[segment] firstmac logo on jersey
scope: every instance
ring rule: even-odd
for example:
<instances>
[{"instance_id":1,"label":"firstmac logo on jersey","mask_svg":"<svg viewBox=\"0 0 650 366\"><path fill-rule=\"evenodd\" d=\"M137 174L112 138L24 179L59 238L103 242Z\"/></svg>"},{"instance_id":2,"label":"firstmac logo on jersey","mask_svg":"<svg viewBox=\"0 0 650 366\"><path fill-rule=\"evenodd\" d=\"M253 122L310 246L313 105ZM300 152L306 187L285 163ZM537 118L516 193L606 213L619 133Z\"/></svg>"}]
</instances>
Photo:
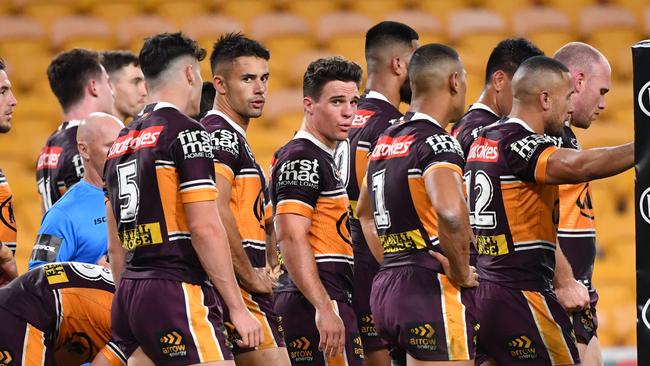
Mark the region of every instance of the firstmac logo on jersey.
<instances>
[{"instance_id":1,"label":"firstmac logo on jersey","mask_svg":"<svg viewBox=\"0 0 650 366\"><path fill-rule=\"evenodd\" d=\"M216 130L211 133L211 140L214 147L215 151L223 151L231 154L236 157L239 155L239 138L236 133L231 131L225 130Z\"/></svg>"},{"instance_id":2,"label":"firstmac logo on jersey","mask_svg":"<svg viewBox=\"0 0 650 366\"><path fill-rule=\"evenodd\" d=\"M304 159L300 159L296 160L289 160L282 163L279 168L279 172L277 186L280 187L289 185L307 187L318 189L320 179L318 170L320 165L317 159L310 160Z\"/></svg>"},{"instance_id":3,"label":"firstmac logo on jersey","mask_svg":"<svg viewBox=\"0 0 650 366\"><path fill-rule=\"evenodd\" d=\"M499 153L498 142L493 140L488 139L481 137L475 141L472 145L468 154L467 161L494 162L498 161Z\"/></svg>"},{"instance_id":4,"label":"firstmac logo on jersey","mask_svg":"<svg viewBox=\"0 0 650 366\"><path fill-rule=\"evenodd\" d=\"M208 158L212 159L213 155L210 134L204 130L184 130L178 134L177 138L181 145L184 155L184 159L203 158Z\"/></svg>"},{"instance_id":5,"label":"firstmac logo on jersey","mask_svg":"<svg viewBox=\"0 0 650 366\"><path fill-rule=\"evenodd\" d=\"M125 135L118 137L110 148L108 155L108 159L114 158L125 154L129 154L141 149L154 147L157 145L159 137L164 128L163 126L153 126L140 130L136 130L130 131Z\"/></svg>"},{"instance_id":6,"label":"firstmac logo on jersey","mask_svg":"<svg viewBox=\"0 0 650 366\"><path fill-rule=\"evenodd\" d=\"M54 146L56 147L44 147L41 152L38 159L37 166L37 170L44 169L53 169L57 167L59 162L60 156L63 150L63 147Z\"/></svg>"},{"instance_id":7,"label":"firstmac logo on jersey","mask_svg":"<svg viewBox=\"0 0 650 366\"><path fill-rule=\"evenodd\" d=\"M354 117L352 121L351 128L360 128L364 126L368 121L375 113L374 111L361 109L356 112Z\"/></svg>"},{"instance_id":8,"label":"firstmac logo on jersey","mask_svg":"<svg viewBox=\"0 0 650 366\"><path fill-rule=\"evenodd\" d=\"M411 146L415 139L415 136L409 135L404 136L399 136L394 138L389 136L382 136L378 141L370 156L370 160L385 160L395 158L403 157L408 155Z\"/></svg>"},{"instance_id":9,"label":"firstmac logo on jersey","mask_svg":"<svg viewBox=\"0 0 650 366\"><path fill-rule=\"evenodd\" d=\"M442 134L437 134L428 137L425 141L432 149L436 154L447 153L452 153L464 157L463 153L462 148L457 140L450 135Z\"/></svg>"},{"instance_id":10,"label":"firstmac logo on jersey","mask_svg":"<svg viewBox=\"0 0 650 366\"><path fill-rule=\"evenodd\" d=\"M554 144L552 140L545 136L534 134L525 137L511 144L510 143L510 148L516 153L526 160L526 162L530 160L533 154L540 145Z\"/></svg>"}]
</instances>

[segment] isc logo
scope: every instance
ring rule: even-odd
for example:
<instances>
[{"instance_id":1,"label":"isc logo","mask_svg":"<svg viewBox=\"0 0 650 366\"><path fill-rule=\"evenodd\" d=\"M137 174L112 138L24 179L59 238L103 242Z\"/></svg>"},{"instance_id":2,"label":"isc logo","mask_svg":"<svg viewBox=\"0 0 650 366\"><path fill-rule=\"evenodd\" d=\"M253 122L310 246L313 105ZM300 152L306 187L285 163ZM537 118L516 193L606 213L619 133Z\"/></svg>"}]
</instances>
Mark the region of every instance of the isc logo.
<instances>
[{"instance_id":1,"label":"isc logo","mask_svg":"<svg viewBox=\"0 0 650 366\"><path fill-rule=\"evenodd\" d=\"M498 142L493 140L488 139L481 137L474 142L471 147L468 156L467 161L495 162L498 161L499 155Z\"/></svg>"},{"instance_id":2,"label":"isc logo","mask_svg":"<svg viewBox=\"0 0 650 366\"><path fill-rule=\"evenodd\" d=\"M374 111L366 110L357 110L357 111L353 119L351 127L354 128L360 128L364 126L368 121L375 113Z\"/></svg>"}]
</instances>

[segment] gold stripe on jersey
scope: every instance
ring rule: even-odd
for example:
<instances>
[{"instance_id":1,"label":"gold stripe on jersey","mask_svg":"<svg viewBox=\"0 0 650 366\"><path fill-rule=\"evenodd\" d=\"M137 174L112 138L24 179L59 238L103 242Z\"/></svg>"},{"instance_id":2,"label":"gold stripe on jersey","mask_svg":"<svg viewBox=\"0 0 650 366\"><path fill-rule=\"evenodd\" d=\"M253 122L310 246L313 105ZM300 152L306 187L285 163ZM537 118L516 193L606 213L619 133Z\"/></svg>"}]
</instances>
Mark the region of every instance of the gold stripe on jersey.
<instances>
[{"instance_id":1,"label":"gold stripe on jersey","mask_svg":"<svg viewBox=\"0 0 650 366\"><path fill-rule=\"evenodd\" d=\"M539 155L535 169L535 180L540 183L544 183L546 178L546 169L549 157L553 153L559 149L554 146L549 146Z\"/></svg>"},{"instance_id":2,"label":"gold stripe on jersey","mask_svg":"<svg viewBox=\"0 0 650 366\"><path fill-rule=\"evenodd\" d=\"M543 296L538 292L526 291L522 291L527 301L537 327L551 360L552 365L571 365L575 364L569 348L566 342L564 335L560 326L554 319Z\"/></svg>"},{"instance_id":3,"label":"gold stripe on jersey","mask_svg":"<svg viewBox=\"0 0 650 366\"><path fill-rule=\"evenodd\" d=\"M276 214L296 214L311 219L313 215L314 208L306 203L299 200L287 199L281 201L277 203L276 208Z\"/></svg>"},{"instance_id":4,"label":"gold stripe on jersey","mask_svg":"<svg viewBox=\"0 0 650 366\"><path fill-rule=\"evenodd\" d=\"M467 327L465 313L465 307L461 300L461 293L460 288L453 284L446 275L441 274L437 274L440 287L444 325L445 329L448 355L450 361L465 360L470 360L468 341Z\"/></svg>"},{"instance_id":5,"label":"gold stripe on jersey","mask_svg":"<svg viewBox=\"0 0 650 366\"><path fill-rule=\"evenodd\" d=\"M447 168L452 170L458 174L462 177L463 177L463 172L461 168L456 164L454 164L446 162L438 162L431 165L424 171L423 176L425 176L431 172L435 169L440 168Z\"/></svg>"},{"instance_id":6,"label":"gold stripe on jersey","mask_svg":"<svg viewBox=\"0 0 650 366\"><path fill-rule=\"evenodd\" d=\"M235 177L235 176L231 168L225 164L215 162L214 165L215 173L221 175L227 179L229 183L233 184L232 183Z\"/></svg>"},{"instance_id":7,"label":"gold stripe on jersey","mask_svg":"<svg viewBox=\"0 0 650 366\"><path fill-rule=\"evenodd\" d=\"M355 167L356 181L360 190L363 181L365 178L367 170L368 156L369 152L367 148L357 147L355 154Z\"/></svg>"},{"instance_id":8,"label":"gold stripe on jersey","mask_svg":"<svg viewBox=\"0 0 650 366\"><path fill-rule=\"evenodd\" d=\"M37 366L45 364L45 356L46 350L44 333L39 330L28 323L27 322L26 327L22 356L23 354L23 361L22 365L29 366Z\"/></svg>"},{"instance_id":9,"label":"gold stripe on jersey","mask_svg":"<svg viewBox=\"0 0 650 366\"><path fill-rule=\"evenodd\" d=\"M184 294L187 318L189 323L189 328L201 362L220 361L224 360L224 356L217 338L213 324L208 319L209 310L204 303L204 296L203 291L200 285L194 285L183 282L182 286Z\"/></svg>"},{"instance_id":10,"label":"gold stripe on jersey","mask_svg":"<svg viewBox=\"0 0 650 366\"><path fill-rule=\"evenodd\" d=\"M588 183L579 183L581 184L559 185L560 207L560 217L559 230L566 230L566 237L591 237L595 236L594 210L590 207L591 197L591 189Z\"/></svg>"},{"instance_id":11,"label":"gold stripe on jersey","mask_svg":"<svg viewBox=\"0 0 650 366\"><path fill-rule=\"evenodd\" d=\"M554 203L558 200L557 186L553 186L534 183L526 183L522 182L508 183L502 182L501 185L503 205L506 215L513 242L515 246L519 243L524 243L538 241L549 243L552 245L556 242L556 229L552 217L554 217Z\"/></svg>"}]
</instances>

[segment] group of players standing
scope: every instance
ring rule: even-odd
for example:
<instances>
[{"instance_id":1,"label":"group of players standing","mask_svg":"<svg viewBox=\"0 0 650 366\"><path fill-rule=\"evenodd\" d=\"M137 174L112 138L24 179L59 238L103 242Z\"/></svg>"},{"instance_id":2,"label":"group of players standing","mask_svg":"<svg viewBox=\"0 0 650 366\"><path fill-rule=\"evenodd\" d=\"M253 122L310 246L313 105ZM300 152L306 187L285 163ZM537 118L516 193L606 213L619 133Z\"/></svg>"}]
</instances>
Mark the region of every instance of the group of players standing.
<instances>
[{"instance_id":1,"label":"group of players standing","mask_svg":"<svg viewBox=\"0 0 650 366\"><path fill-rule=\"evenodd\" d=\"M116 289L111 308L112 340L91 337L97 364L180 365L235 363L241 365L355 365L496 364L565 365L602 363L596 333L596 294L590 282L595 254L595 235L588 181L617 174L633 166L633 144L581 151L570 126L587 128L603 107L611 72L606 57L589 45L571 42L549 58L526 39L507 39L498 44L488 60L485 87L478 102L465 113L466 74L458 54L445 44L418 45L418 33L405 24L383 21L366 32L367 89L360 97L361 67L340 57L321 58L308 65L303 82L304 119L298 133L274 155L268 183L245 137L251 119L261 116L267 92L269 52L260 44L239 34L224 35L216 42L210 59L216 96L211 108L197 124L202 86L199 64L207 53L181 33L159 34L146 39L138 59L147 87L147 105L108 147L103 171L110 266ZM74 329L74 322L65 323L64 313L72 311L72 296L91 298L68 289L112 281L108 271L88 265L54 263L30 272L7 286L14 294L45 286L55 289L37 291L55 311L39 323L16 320L22 312L38 313L36 308L10 306L8 291L0 292L0 309L12 308L15 343L14 358L36 356L47 365L59 331ZM102 94L104 71L90 90ZM410 111L403 117L398 108L401 102L410 103ZM449 123L457 121L451 136L446 130ZM58 190L55 182L47 181L50 190Z\"/></svg>"}]
</instances>

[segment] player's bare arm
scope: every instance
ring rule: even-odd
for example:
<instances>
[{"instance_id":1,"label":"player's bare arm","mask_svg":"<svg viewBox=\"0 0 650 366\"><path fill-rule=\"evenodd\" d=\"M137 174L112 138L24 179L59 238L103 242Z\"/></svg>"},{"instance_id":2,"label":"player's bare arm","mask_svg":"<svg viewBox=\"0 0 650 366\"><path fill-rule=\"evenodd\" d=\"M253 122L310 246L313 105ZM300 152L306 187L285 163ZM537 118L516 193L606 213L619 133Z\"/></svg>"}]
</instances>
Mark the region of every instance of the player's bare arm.
<instances>
[{"instance_id":1,"label":"player's bare arm","mask_svg":"<svg viewBox=\"0 0 650 366\"><path fill-rule=\"evenodd\" d=\"M469 215L463 189L463 179L461 175L451 169L442 167L434 167L425 172L424 178L426 191L438 218L440 244L445 254L444 256L437 253L432 254L440 261L451 280L462 287L476 287L478 283L476 273L469 265L469 247L474 239L469 222Z\"/></svg>"},{"instance_id":2,"label":"player's bare arm","mask_svg":"<svg viewBox=\"0 0 650 366\"><path fill-rule=\"evenodd\" d=\"M320 336L319 349L329 358L343 353L345 345L345 328L343 322L335 310L333 303L320 280L316 263L308 239L308 235L311 224L311 219L296 214L280 214L275 217L278 240L283 257L283 261L291 277L300 291L314 307L316 311L316 323Z\"/></svg>"},{"instance_id":3,"label":"player's bare arm","mask_svg":"<svg viewBox=\"0 0 650 366\"><path fill-rule=\"evenodd\" d=\"M589 305L590 299L588 289L574 278L572 267L563 253L560 245L557 245L555 252L555 265L554 280L555 292L559 302L568 312L578 311L585 308Z\"/></svg>"},{"instance_id":4,"label":"player's bare arm","mask_svg":"<svg viewBox=\"0 0 650 366\"><path fill-rule=\"evenodd\" d=\"M274 281L274 287L281 273L280 263L277 251L277 239L273 223L273 217L268 217L265 221L266 247L266 262L269 272L272 277Z\"/></svg>"},{"instance_id":5,"label":"player's bare arm","mask_svg":"<svg viewBox=\"0 0 650 366\"><path fill-rule=\"evenodd\" d=\"M106 204L106 212L108 236L108 255L110 267L112 272L115 285L118 289L122 273L124 272L125 266L125 259L126 249L124 249L118 235L116 222L111 203L107 199Z\"/></svg>"},{"instance_id":6,"label":"player's bare arm","mask_svg":"<svg viewBox=\"0 0 650 366\"><path fill-rule=\"evenodd\" d=\"M185 213L191 234L192 244L204 269L224 300L229 310L232 321L242 338L242 347L254 347L260 344L263 338L261 325L248 310L245 305L235 278L232 261L224 227L221 222L217 206L214 201L203 201L184 204Z\"/></svg>"},{"instance_id":7,"label":"player's bare arm","mask_svg":"<svg viewBox=\"0 0 650 366\"><path fill-rule=\"evenodd\" d=\"M0 244L0 269L2 272L0 278L0 284L9 282L18 276L18 272L14 256L11 250L7 246Z\"/></svg>"},{"instance_id":8,"label":"player's bare arm","mask_svg":"<svg viewBox=\"0 0 650 366\"><path fill-rule=\"evenodd\" d=\"M360 222L364 237L369 248L378 263L382 263L384 259L383 248L378 237L378 235L375 224L371 205L368 193L367 183L366 179L364 179L360 188L358 202L357 200L356 214Z\"/></svg>"},{"instance_id":9,"label":"player's bare arm","mask_svg":"<svg viewBox=\"0 0 650 366\"><path fill-rule=\"evenodd\" d=\"M230 203L232 191L232 186L228 180L220 174L216 174L216 183L219 194L217 200L218 210L227 236L234 268L237 277L244 288L249 292L271 294L273 289L272 282L268 276L258 275L251 263L242 245L242 239L237 224L236 220L230 208Z\"/></svg>"},{"instance_id":10,"label":"player's bare arm","mask_svg":"<svg viewBox=\"0 0 650 366\"><path fill-rule=\"evenodd\" d=\"M630 168L634 165L634 142L614 147L597 148L585 150L577 150L561 148L551 154L547 160L545 184L564 184L579 183L604 178L618 174Z\"/></svg>"}]
</instances>

